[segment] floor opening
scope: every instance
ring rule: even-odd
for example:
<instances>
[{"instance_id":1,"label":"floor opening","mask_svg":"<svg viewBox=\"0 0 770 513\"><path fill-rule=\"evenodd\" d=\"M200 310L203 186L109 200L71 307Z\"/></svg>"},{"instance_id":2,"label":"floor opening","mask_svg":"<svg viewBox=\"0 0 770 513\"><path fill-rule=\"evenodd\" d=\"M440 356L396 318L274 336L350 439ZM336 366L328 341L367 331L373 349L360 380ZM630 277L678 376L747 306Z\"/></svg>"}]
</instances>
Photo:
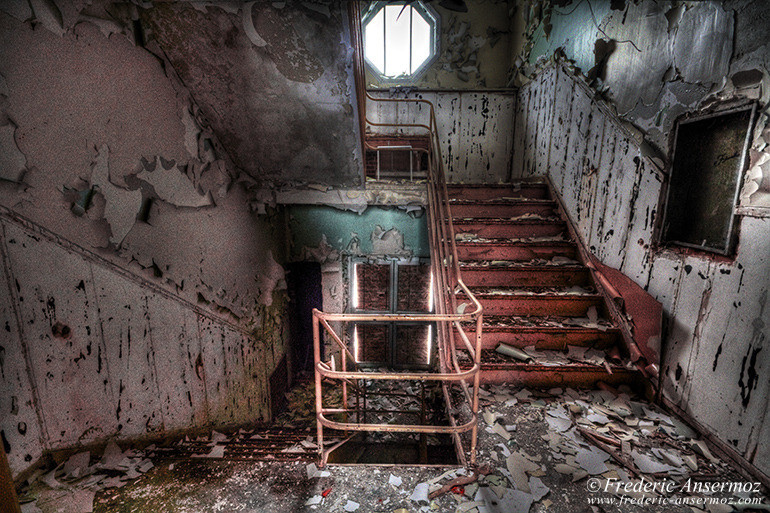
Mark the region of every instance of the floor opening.
<instances>
[{"instance_id":1,"label":"floor opening","mask_svg":"<svg viewBox=\"0 0 770 513\"><path fill-rule=\"evenodd\" d=\"M449 423L441 387L434 383L411 381L392 381L362 380L362 393L350 401L358 413L350 415L349 421L373 424L402 424L443 426ZM459 461L451 435L432 433L414 433L379 431L358 432L330 454L328 462L332 464L390 464L413 465L456 465Z\"/></svg>"}]
</instances>

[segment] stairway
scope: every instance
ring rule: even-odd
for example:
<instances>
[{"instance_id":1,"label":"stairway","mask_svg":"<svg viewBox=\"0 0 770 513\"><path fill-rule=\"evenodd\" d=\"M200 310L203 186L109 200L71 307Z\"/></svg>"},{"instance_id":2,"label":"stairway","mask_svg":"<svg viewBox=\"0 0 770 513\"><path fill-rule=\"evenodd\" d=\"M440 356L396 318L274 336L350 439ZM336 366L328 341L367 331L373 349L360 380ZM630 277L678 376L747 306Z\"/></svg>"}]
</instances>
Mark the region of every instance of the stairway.
<instances>
[{"instance_id":1,"label":"stairway","mask_svg":"<svg viewBox=\"0 0 770 513\"><path fill-rule=\"evenodd\" d=\"M612 386L639 384L642 375L634 368L625 365L620 356L621 332L610 318L604 298L583 261L559 208L546 183L533 181L499 185L449 185L448 190L462 279L483 306L483 321L481 379L484 383L508 383L539 387L595 387L601 382ZM494 349L501 343L523 350L531 359L524 360L501 354ZM464 367L470 368L470 359L465 354ZM460 293L458 299L460 303L469 299Z\"/></svg>"}]
</instances>

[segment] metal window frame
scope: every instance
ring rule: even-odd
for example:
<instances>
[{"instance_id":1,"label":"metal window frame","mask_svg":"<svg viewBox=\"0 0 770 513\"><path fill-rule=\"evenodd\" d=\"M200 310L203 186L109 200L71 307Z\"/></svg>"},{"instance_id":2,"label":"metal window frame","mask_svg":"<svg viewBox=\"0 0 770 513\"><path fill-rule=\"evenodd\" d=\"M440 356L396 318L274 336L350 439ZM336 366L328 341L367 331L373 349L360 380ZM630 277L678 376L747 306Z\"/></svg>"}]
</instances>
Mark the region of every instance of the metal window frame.
<instances>
[{"instance_id":1,"label":"metal window frame","mask_svg":"<svg viewBox=\"0 0 770 513\"><path fill-rule=\"evenodd\" d=\"M400 266L419 265L430 265L430 258L420 257L402 257L383 255L349 255L347 260L348 292L348 297L352 299L354 292L353 282L355 278L355 266L364 263L375 265L390 265L388 310L369 310L361 308L353 308L351 299L348 303L347 312L358 314L374 314L423 315L433 313L433 311L403 310L398 310L398 284L399 270ZM347 330L348 343L352 344L354 327L361 324L388 325L388 339L387 343L391 360L387 362L357 361L362 368L372 368L381 366L385 364L395 369L401 370L416 369L431 369L435 359L430 359L431 363L423 365L419 364L400 365L395 362L395 358L399 324L412 325L433 325L432 338L434 348L436 343L437 329L435 322L419 321L403 323L375 321L369 321L350 323Z\"/></svg>"},{"instance_id":2,"label":"metal window frame","mask_svg":"<svg viewBox=\"0 0 770 513\"><path fill-rule=\"evenodd\" d=\"M377 78L380 82L393 85L415 80L421 76L438 58L440 46L440 15L431 7L420 1L409 2L405 1L379 1L371 3L367 11L363 14L361 23L363 35L363 49L362 53L367 67ZM429 57L419 66L410 73L396 77L390 77L384 74L385 70L380 71L370 60L366 55L366 32L368 23L385 7L394 5L407 6L411 7L410 12L416 11L427 21L431 28L430 49ZM387 30L384 22L383 31L383 68L387 63ZM410 18L410 43L409 48L410 52L409 65L412 69L412 21Z\"/></svg>"},{"instance_id":3,"label":"metal window frame","mask_svg":"<svg viewBox=\"0 0 770 513\"><path fill-rule=\"evenodd\" d=\"M685 114L676 121L672 142L672 149L662 227L659 240L662 245L674 245L729 257L734 254L736 245L736 220L738 216L736 210L739 206L739 200L748 161L749 147L752 139L753 129L756 119L757 103L753 101L728 108L701 114ZM748 129L742 146L740 163L736 171L737 175L736 185L732 200L732 205L726 242L724 249L681 241L668 238L670 206L672 199L673 189L671 185L674 172L674 164L676 156L676 149L680 126L702 121L713 118L750 110Z\"/></svg>"}]
</instances>

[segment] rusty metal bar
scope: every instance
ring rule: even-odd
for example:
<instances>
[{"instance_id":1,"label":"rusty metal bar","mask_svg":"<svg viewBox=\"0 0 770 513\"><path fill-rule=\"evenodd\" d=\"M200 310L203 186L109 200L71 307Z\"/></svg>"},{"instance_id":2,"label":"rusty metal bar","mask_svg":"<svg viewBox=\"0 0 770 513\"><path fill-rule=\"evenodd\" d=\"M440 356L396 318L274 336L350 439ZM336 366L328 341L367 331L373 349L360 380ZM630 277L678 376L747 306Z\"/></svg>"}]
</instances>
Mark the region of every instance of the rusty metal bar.
<instances>
[{"instance_id":1,"label":"rusty metal bar","mask_svg":"<svg viewBox=\"0 0 770 513\"><path fill-rule=\"evenodd\" d=\"M380 173L380 151L409 151L410 179L414 178L413 159L423 153L427 155L427 178L429 232L435 314L370 314L330 313L313 310L313 327L316 387L316 413L321 466L326 463L330 452L340 444L326 451L323 447L323 427L347 431L371 431L449 434L453 437L460 461L465 465L466 459L460 434L471 431L470 461L474 464L476 457L478 396L482 332L482 305L466 286L461 277L434 106L430 101L419 99L396 99L374 98L363 87L363 59L358 46L356 54L356 69L362 79L355 82L362 117L362 138L368 127L398 127L400 132L409 127L427 131L429 150L410 146L373 146L363 139L362 148L377 151L378 177ZM330 325L331 321L351 323L358 322L435 322L437 336L438 372L363 372L343 340ZM326 418L327 414L346 414L352 412L347 399L347 386L358 380L420 381L423 400L420 412L421 425L366 423L366 413L373 411L367 407L367 387L356 387L356 422L339 422ZM428 123L385 123L372 121L366 115L367 100L376 102L415 103L428 105ZM449 414L449 425L426 425L424 398L425 381L440 382ZM337 371L321 360L321 336L320 325L343 351L342 371ZM343 408L323 408L322 383L323 378L343 381ZM461 424L455 418L449 383L460 383L473 416L469 421ZM455 325L464 349L468 351L474 363L470 369L462 371L456 358ZM350 10L354 45L361 44L360 8L356 6ZM462 322L475 322L475 345L461 327ZM458 293L471 307L458 314ZM357 370L348 370L347 363L348 356ZM358 400L359 390L363 400L362 408ZM472 389L467 383L473 379ZM418 172L422 165L418 159Z\"/></svg>"}]
</instances>

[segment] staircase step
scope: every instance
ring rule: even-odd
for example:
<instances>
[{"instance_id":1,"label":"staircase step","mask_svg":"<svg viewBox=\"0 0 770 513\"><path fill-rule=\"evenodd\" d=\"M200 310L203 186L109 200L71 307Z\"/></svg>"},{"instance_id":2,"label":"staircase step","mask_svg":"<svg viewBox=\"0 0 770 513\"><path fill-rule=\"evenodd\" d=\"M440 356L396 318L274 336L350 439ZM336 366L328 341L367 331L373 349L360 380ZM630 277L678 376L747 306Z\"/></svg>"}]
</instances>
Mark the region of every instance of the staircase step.
<instances>
[{"instance_id":1,"label":"staircase step","mask_svg":"<svg viewBox=\"0 0 770 513\"><path fill-rule=\"evenodd\" d=\"M511 200L490 200L481 202L470 200L459 199L450 202L451 213L454 217L461 218L467 217L474 218L508 218L520 216L526 214L535 214L545 217L554 216L556 213L556 201L545 199Z\"/></svg>"},{"instance_id":2,"label":"staircase step","mask_svg":"<svg viewBox=\"0 0 770 513\"><path fill-rule=\"evenodd\" d=\"M532 286L565 287L590 285L590 272L585 266L579 265L493 265L477 265L473 263L460 263L463 282L470 287L483 286L489 287L510 286Z\"/></svg>"},{"instance_id":3,"label":"staircase step","mask_svg":"<svg viewBox=\"0 0 770 513\"><path fill-rule=\"evenodd\" d=\"M521 288L519 293L508 293L514 289L503 289L472 288L472 292L482 305L485 315L533 315L537 316L554 315L569 317L585 317L590 306L596 307L600 315L604 315L603 297L598 294L591 293L569 294L550 291L541 291ZM464 294L458 294L458 301L470 301ZM500 293L500 290L505 290L506 293Z\"/></svg>"},{"instance_id":4,"label":"staircase step","mask_svg":"<svg viewBox=\"0 0 770 513\"><path fill-rule=\"evenodd\" d=\"M548 259L557 256L575 259L577 255L577 248L575 242L554 240L544 241L512 241L508 239L489 239L475 241L456 241L458 256L461 261L480 260L505 260L528 261L541 258Z\"/></svg>"},{"instance_id":5,"label":"staircase step","mask_svg":"<svg viewBox=\"0 0 770 513\"><path fill-rule=\"evenodd\" d=\"M499 319L505 319L507 317L485 316L482 333L482 347L486 349L494 349L498 344L502 343L521 348L532 346L539 350L566 350L567 346L590 347L604 349L616 344L621 334L618 328L611 326L591 327L570 325L554 326L508 325L495 321ZM463 326L465 332L470 337L475 327L469 324Z\"/></svg>"},{"instance_id":6,"label":"staircase step","mask_svg":"<svg viewBox=\"0 0 770 513\"><path fill-rule=\"evenodd\" d=\"M601 367L585 364L574 364L558 367L524 363L490 363L482 362L481 366L480 381L484 384L506 384L543 388L557 387L584 388L596 389L599 382L603 382L614 387L626 384L634 388L640 385L643 378L640 372L635 370L630 370L620 366L611 367L612 373Z\"/></svg>"},{"instance_id":7,"label":"staircase step","mask_svg":"<svg viewBox=\"0 0 770 513\"><path fill-rule=\"evenodd\" d=\"M500 219L453 218L453 223L456 234L474 234L479 237L490 238L529 239L533 238L555 236L566 232L566 224L563 220L551 219L524 219L520 220Z\"/></svg>"},{"instance_id":8,"label":"staircase step","mask_svg":"<svg viewBox=\"0 0 770 513\"><path fill-rule=\"evenodd\" d=\"M606 366L585 362L573 362L546 365L539 361L521 362L500 354L491 349L484 349L481 355L481 366L480 381L485 384L498 384L507 383L513 385L547 388L555 386L577 388L596 388L599 381L616 387L625 384L634 387L641 384L642 376L638 370L630 369L615 363L608 363L609 371ZM461 357L460 368L465 369L470 368L471 363L469 358L465 352Z\"/></svg>"},{"instance_id":9,"label":"staircase step","mask_svg":"<svg viewBox=\"0 0 770 513\"><path fill-rule=\"evenodd\" d=\"M507 199L511 198L516 199L524 198L543 199L550 199L550 193L547 184L536 182L522 182L513 184L497 184L493 185L485 184L456 184L448 185L448 194L450 199L478 200L501 199Z\"/></svg>"}]
</instances>

